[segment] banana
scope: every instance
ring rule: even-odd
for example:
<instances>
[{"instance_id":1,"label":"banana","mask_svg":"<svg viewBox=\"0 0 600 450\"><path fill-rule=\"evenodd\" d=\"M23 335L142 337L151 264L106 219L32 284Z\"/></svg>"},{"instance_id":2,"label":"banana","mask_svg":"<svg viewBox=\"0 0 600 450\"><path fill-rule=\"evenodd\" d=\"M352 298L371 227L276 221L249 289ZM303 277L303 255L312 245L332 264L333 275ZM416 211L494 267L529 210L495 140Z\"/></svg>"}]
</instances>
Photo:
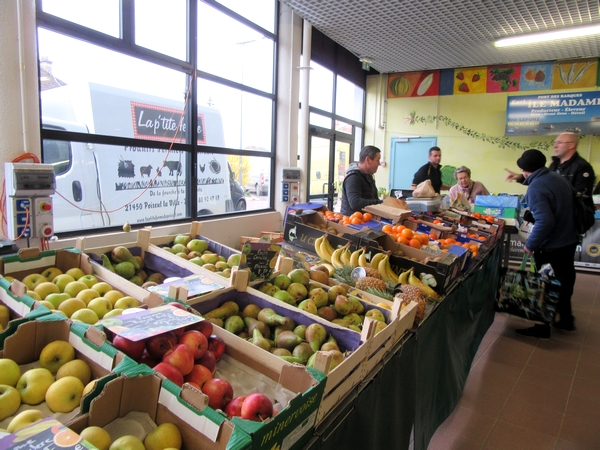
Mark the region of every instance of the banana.
<instances>
[{"instance_id":1,"label":"banana","mask_svg":"<svg viewBox=\"0 0 600 450\"><path fill-rule=\"evenodd\" d=\"M343 267L343 264L340 258L341 254L344 250L344 247L341 247L334 250L331 256L331 262L334 267L334 268L339 269Z\"/></svg>"},{"instance_id":2,"label":"banana","mask_svg":"<svg viewBox=\"0 0 600 450\"><path fill-rule=\"evenodd\" d=\"M359 266L364 268L371 267L369 263L365 254L363 253L359 255L358 260L358 264Z\"/></svg>"},{"instance_id":3,"label":"banana","mask_svg":"<svg viewBox=\"0 0 600 450\"><path fill-rule=\"evenodd\" d=\"M315 240L315 244L314 244L317 255L323 260L330 262L331 256L324 250L323 245L323 241L326 237L323 235L321 236Z\"/></svg>"},{"instance_id":4,"label":"banana","mask_svg":"<svg viewBox=\"0 0 600 450\"><path fill-rule=\"evenodd\" d=\"M410 270L404 270L406 271L402 272L398 278L398 282L402 284L408 284L409 280Z\"/></svg>"},{"instance_id":5,"label":"banana","mask_svg":"<svg viewBox=\"0 0 600 450\"><path fill-rule=\"evenodd\" d=\"M423 291L430 299L435 300L441 300L440 296L430 287L422 282L419 278L415 276L413 271L411 268L408 280L409 284L413 286L417 287Z\"/></svg>"},{"instance_id":6,"label":"banana","mask_svg":"<svg viewBox=\"0 0 600 450\"><path fill-rule=\"evenodd\" d=\"M321 248L322 250L325 254L326 258L323 258L326 260L331 263L331 256L335 250L331 245L328 239L327 240L327 235L324 235L324 238L321 244Z\"/></svg>"},{"instance_id":7,"label":"banana","mask_svg":"<svg viewBox=\"0 0 600 450\"><path fill-rule=\"evenodd\" d=\"M359 260L360 256L364 254L365 251L365 247L361 247L363 248L358 249L351 253L350 258L349 264L353 267L355 267L359 266ZM365 260L366 262L366 257Z\"/></svg>"},{"instance_id":8,"label":"banana","mask_svg":"<svg viewBox=\"0 0 600 450\"><path fill-rule=\"evenodd\" d=\"M378 270L378 267L381 260L385 257L386 253L380 252L382 253L377 253L371 258L370 265L371 268Z\"/></svg>"},{"instance_id":9,"label":"banana","mask_svg":"<svg viewBox=\"0 0 600 450\"><path fill-rule=\"evenodd\" d=\"M398 284L399 277L396 275L391 266L390 260L389 256L386 261L386 265L385 269L389 279L395 284Z\"/></svg>"},{"instance_id":10,"label":"banana","mask_svg":"<svg viewBox=\"0 0 600 450\"><path fill-rule=\"evenodd\" d=\"M384 282L388 282L390 278L389 277L386 267L386 265L389 265L389 254L384 254L384 257L382 258L378 264L377 270L378 270Z\"/></svg>"},{"instance_id":11,"label":"banana","mask_svg":"<svg viewBox=\"0 0 600 450\"><path fill-rule=\"evenodd\" d=\"M332 264L324 262L320 263L327 268L330 277L334 277L333 276L335 272L335 269Z\"/></svg>"},{"instance_id":12,"label":"banana","mask_svg":"<svg viewBox=\"0 0 600 450\"><path fill-rule=\"evenodd\" d=\"M343 247L341 252L340 255L340 261L341 261L343 265L350 265L350 259L351 253L349 249L349 243Z\"/></svg>"}]
</instances>

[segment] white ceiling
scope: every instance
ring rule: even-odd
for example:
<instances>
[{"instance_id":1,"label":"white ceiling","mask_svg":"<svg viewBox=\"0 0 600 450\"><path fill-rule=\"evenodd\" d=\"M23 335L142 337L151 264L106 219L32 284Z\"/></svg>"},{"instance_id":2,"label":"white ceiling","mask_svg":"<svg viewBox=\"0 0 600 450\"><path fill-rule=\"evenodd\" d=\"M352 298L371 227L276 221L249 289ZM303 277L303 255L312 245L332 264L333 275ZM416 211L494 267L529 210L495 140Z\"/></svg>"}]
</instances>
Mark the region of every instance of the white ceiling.
<instances>
[{"instance_id":1,"label":"white ceiling","mask_svg":"<svg viewBox=\"0 0 600 450\"><path fill-rule=\"evenodd\" d=\"M600 0L396 0L281 0L317 29L358 57L368 57L372 67L381 73L388 73L486 65L494 65L535 61L549 61L600 56L600 35L510 48L497 48L492 44L497 39L516 35L589 25L600 24Z\"/></svg>"}]
</instances>

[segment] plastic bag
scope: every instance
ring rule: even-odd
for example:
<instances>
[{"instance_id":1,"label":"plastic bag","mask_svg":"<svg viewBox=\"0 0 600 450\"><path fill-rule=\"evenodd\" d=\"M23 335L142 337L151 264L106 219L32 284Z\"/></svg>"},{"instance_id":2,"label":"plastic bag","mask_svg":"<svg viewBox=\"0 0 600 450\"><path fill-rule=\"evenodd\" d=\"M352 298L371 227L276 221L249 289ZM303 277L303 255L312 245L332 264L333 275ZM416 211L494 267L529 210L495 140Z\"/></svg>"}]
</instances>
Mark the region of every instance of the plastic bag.
<instances>
[{"instance_id":1,"label":"plastic bag","mask_svg":"<svg viewBox=\"0 0 600 450\"><path fill-rule=\"evenodd\" d=\"M412 194L414 198L433 198L436 193L434 189L431 184L431 180L425 180L418 185L414 190Z\"/></svg>"}]
</instances>

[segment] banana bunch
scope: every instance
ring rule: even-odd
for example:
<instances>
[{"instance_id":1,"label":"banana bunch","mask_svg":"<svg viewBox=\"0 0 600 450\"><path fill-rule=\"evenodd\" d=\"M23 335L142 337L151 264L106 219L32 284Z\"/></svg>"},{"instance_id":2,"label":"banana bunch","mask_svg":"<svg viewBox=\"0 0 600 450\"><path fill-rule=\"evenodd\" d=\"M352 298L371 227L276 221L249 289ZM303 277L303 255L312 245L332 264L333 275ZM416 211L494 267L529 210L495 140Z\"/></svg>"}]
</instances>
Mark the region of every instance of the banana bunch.
<instances>
[{"instance_id":1,"label":"banana bunch","mask_svg":"<svg viewBox=\"0 0 600 450\"><path fill-rule=\"evenodd\" d=\"M359 262L360 259L364 254L366 250L366 246L356 250L351 253L350 258L349 265L353 267L356 267L360 265ZM366 262L366 257L364 257L364 261Z\"/></svg>"},{"instance_id":2,"label":"banana bunch","mask_svg":"<svg viewBox=\"0 0 600 450\"><path fill-rule=\"evenodd\" d=\"M390 264L390 254L388 253L379 261L377 269L382 276L382 280L386 282L390 281L395 284L399 283L398 282L398 277L393 271Z\"/></svg>"},{"instance_id":3,"label":"banana bunch","mask_svg":"<svg viewBox=\"0 0 600 450\"><path fill-rule=\"evenodd\" d=\"M367 258L366 248L365 251L358 256L358 266L365 268L369 267L370 268L371 267L370 263Z\"/></svg>"},{"instance_id":4,"label":"banana bunch","mask_svg":"<svg viewBox=\"0 0 600 450\"><path fill-rule=\"evenodd\" d=\"M349 242L342 247L335 249L331 255L331 262L335 269L340 269L346 265L350 265L350 258L352 253L349 249Z\"/></svg>"},{"instance_id":5,"label":"banana bunch","mask_svg":"<svg viewBox=\"0 0 600 450\"><path fill-rule=\"evenodd\" d=\"M327 238L327 234L323 234L323 235L316 239L314 245L315 251L320 258L330 263L332 262L332 255L335 249L331 245Z\"/></svg>"},{"instance_id":6,"label":"banana bunch","mask_svg":"<svg viewBox=\"0 0 600 450\"><path fill-rule=\"evenodd\" d=\"M412 268L404 273L408 273L408 284L416 287L420 289L432 300L440 301L441 297L429 286L421 281L418 276L415 276L413 268Z\"/></svg>"}]
</instances>

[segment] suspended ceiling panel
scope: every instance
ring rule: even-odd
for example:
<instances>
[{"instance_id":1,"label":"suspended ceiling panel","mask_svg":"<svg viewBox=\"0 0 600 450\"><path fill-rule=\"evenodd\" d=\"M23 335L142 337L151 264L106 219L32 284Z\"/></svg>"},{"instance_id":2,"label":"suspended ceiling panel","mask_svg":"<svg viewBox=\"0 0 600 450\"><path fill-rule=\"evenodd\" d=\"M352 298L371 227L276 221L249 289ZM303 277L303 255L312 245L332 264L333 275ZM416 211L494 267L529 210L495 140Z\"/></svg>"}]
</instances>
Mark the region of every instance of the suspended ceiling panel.
<instances>
[{"instance_id":1,"label":"suspended ceiling panel","mask_svg":"<svg viewBox=\"0 0 600 450\"><path fill-rule=\"evenodd\" d=\"M530 33L550 31L581 26L600 25L600 1L556 0L491 0L485 1L435 0L281 0L314 27L359 57L371 59L371 67L382 73L388 73L486 65L494 65L535 61L549 61L600 56L600 35L508 48L496 48L493 43L497 39Z\"/></svg>"}]
</instances>

